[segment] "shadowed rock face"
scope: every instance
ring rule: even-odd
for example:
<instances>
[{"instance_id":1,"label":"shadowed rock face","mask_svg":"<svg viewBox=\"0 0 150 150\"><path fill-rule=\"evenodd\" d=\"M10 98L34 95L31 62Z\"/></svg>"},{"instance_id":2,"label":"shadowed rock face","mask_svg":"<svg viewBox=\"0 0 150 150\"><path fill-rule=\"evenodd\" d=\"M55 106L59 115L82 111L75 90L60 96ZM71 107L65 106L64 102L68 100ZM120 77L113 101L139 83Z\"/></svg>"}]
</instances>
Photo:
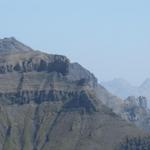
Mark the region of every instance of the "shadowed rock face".
<instances>
[{"instance_id":1,"label":"shadowed rock face","mask_svg":"<svg viewBox=\"0 0 150 150\"><path fill-rule=\"evenodd\" d=\"M50 72L56 72L64 74L67 74L69 69L69 61L66 57L57 55L50 55L46 54L36 51L32 51L28 52L21 52L13 53L8 55L5 53L0 55L0 73L2 74L14 72L30 72L35 71L39 72L43 71Z\"/></svg>"},{"instance_id":2,"label":"shadowed rock face","mask_svg":"<svg viewBox=\"0 0 150 150\"><path fill-rule=\"evenodd\" d=\"M64 104L64 109L73 109L84 108L87 112L96 111L96 107L98 107L94 105L89 97L85 92L86 91L56 91L52 90L50 91L46 91L42 90L44 91L21 91L17 93L0 93L0 99L2 104L12 105L16 104L21 105L33 103L40 104L44 102L63 102Z\"/></svg>"},{"instance_id":3,"label":"shadowed rock face","mask_svg":"<svg viewBox=\"0 0 150 150\"><path fill-rule=\"evenodd\" d=\"M0 59L0 150L112 150L116 148L124 137L128 136L132 137L137 136L145 136L146 134L142 131L134 126L134 125L127 122L117 115L110 109L102 103L106 102L112 106L114 101L118 101L113 105L118 106L117 102L120 102L119 107L122 103L117 98L108 93L104 88L97 84L97 79L91 73L78 64L74 63L70 63L68 59L64 56L46 54L38 51L34 51L26 46L17 41L13 38L9 38L1 40ZM143 102L139 103L144 106Z\"/></svg>"}]
</instances>

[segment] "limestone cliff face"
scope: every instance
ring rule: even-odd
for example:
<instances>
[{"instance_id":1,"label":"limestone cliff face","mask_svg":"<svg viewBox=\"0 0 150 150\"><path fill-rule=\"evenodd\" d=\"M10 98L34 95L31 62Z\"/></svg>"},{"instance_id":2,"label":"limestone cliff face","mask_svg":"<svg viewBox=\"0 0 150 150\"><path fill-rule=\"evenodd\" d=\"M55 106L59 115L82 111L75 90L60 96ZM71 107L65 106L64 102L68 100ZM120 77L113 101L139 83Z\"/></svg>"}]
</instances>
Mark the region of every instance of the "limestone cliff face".
<instances>
[{"instance_id":1,"label":"limestone cliff face","mask_svg":"<svg viewBox=\"0 0 150 150\"><path fill-rule=\"evenodd\" d=\"M132 124L127 122L113 112L113 111L103 104L105 102L110 102L113 98L114 102L116 98L111 95L102 87L98 85L97 80L91 73L78 64L74 63L73 64L64 56L46 54L38 51L34 51L13 38L8 38L0 40L0 150L86 150L112 150L116 148L124 137L129 136L145 136L146 134ZM142 102L141 106L145 106Z\"/></svg>"},{"instance_id":2,"label":"limestone cliff face","mask_svg":"<svg viewBox=\"0 0 150 150\"><path fill-rule=\"evenodd\" d=\"M24 52L18 52L7 55L7 53L2 53L0 56L0 73L2 74L14 72L30 72L34 71L41 72L41 71L54 72L54 71L59 73L66 74L68 73L69 67L69 60L64 56L54 55L50 55L42 53L38 51L34 51L26 52L22 51Z\"/></svg>"}]
</instances>

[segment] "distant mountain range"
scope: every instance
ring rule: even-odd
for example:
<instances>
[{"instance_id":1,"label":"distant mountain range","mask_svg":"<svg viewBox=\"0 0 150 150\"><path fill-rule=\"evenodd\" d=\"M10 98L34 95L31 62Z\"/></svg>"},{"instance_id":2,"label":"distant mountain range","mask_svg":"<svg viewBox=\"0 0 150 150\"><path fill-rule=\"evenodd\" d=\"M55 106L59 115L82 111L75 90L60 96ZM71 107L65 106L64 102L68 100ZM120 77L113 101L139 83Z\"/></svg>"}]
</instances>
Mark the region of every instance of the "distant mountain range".
<instances>
[{"instance_id":1,"label":"distant mountain range","mask_svg":"<svg viewBox=\"0 0 150 150\"><path fill-rule=\"evenodd\" d=\"M105 82L101 82L102 85L113 94L118 96L124 99L128 97L129 96L145 96L149 101L150 99L150 78L148 78L139 86L133 86L127 81L123 79L117 78L119 79L115 79L110 81Z\"/></svg>"}]
</instances>

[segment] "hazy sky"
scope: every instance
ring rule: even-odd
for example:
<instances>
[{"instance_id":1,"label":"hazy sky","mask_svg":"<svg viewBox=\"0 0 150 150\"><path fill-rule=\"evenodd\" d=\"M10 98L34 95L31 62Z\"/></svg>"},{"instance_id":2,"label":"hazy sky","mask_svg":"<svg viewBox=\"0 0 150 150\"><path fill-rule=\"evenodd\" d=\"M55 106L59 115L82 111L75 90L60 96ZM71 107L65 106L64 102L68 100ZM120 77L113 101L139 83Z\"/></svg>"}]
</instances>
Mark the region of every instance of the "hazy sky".
<instances>
[{"instance_id":1,"label":"hazy sky","mask_svg":"<svg viewBox=\"0 0 150 150\"><path fill-rule=\"evenodd\" d=\"M110 80L114 78L121 77L126 79L134 84L139 84L146 78L150 77L150 0L0 0L0 37L6 37L13 36L25 43L36 49L40 49L52 53L64 54L74 61L78 62L93 72L98 77L99 81L104 80Z\"/></svg>"}]
</instances>

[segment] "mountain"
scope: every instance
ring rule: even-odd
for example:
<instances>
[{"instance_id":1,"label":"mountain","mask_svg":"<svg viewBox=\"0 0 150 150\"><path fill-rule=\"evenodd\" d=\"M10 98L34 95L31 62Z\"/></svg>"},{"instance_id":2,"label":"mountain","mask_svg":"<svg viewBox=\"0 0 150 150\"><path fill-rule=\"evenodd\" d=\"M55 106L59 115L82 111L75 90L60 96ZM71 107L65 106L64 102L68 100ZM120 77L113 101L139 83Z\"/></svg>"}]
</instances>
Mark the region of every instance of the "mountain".
<instances>
[{"instance_id":1,"label":"mountain","mask_svg":"<svg viewBox=\"0 0 150 150\"><path fill-rule=\"evenodd\" d=\"M148 77L138 88L138 92L149 99L147 100L150 100L150 80ZM150 101L149 104L150 106Z\"/></svg>"},{"instance_id":2,"label":"mountain","mask_svg":"<svg viewBox=\"0 0 150 150\"><path fill-rule=\"evenodd\" d=\"M117 79L114 79L110 81L105 82L101 82L102 85L112 93L115 95L116 95L124 99L125 98L127 98L129 96L136 96L138 92L137 93L137 88L132 86L130 83L125 80L120 78L115 78ZM138 96L140 96L139 94Z\"/></svg>"},{"instance_id":3,"label":"mountain","mask_svg":"<svg viewBox=\"0 0 150 150\"><path fill-rule=\"evenodd\" d=\"M147 100L146 98L142 96L138 97L131 96L126 99L125 99L124 103L122 107L122 111L120 113L122 117L123 118L129 121L134 123L135 124L139 127L145 130L146 131L150 131L150 110L147 105Z\"/></svg>"},{"instance_id":4,"label":"mountain","mask_svg":"<svg viewBox=\"0 0 150 150\"><path fill-rule=\"evenodd\" d=\"M25 45L13 38L6 38L0 40L0 96L0 150L115 150L116 148L120 149L120 145L126 137L132 138L139 137L143 139L149 135L131 123L126 121L115 113L120 112L121 107L124 103L121 99L109 93L107 90L97 83L97 80L94 75L77 63L71 63L69 59L64 56L58 55L53 55L34 50ZM110 109L112 106L115 110Z\"/></svg>"},{"instance_id":5,"label":"mountain","mask_svg":"<svg viewBox=\"0 0 150 150\"><path fill-rule=\"evenodd\" d=\"M116 95L124 99L128 97L129 96L143 96L147 98L149 101L150 99L150 80L149 78L147 79L139 86L133 86L125 80L123 79L115 79L111 81L105 82L101 82L102 85L112 93L115 95ZM150 102L148 102L149 104L150 106Z\"/></svg>"},{"instance_id":6,"label":"mountain","mask_svg":"<svg viewBox=\"0 0 150 150\"><path fill-rule=\"evenodd\" d=\"M150 109L149 92L148 92L150 88L150 79L146 79L139 87L134 87L127 82L126 80L120 79L115 79L109 82L102 82L102 85L105 87L114 94L124 99L124 101L119 105L116 106L118 107L111 105L110 107L107 103L106 105L119 115L126 120L135 124L140 128L145 130L146 131L150 131ZM141 95L147 95L145 96L139 96Z\"/></svg>"}]
</instances>

